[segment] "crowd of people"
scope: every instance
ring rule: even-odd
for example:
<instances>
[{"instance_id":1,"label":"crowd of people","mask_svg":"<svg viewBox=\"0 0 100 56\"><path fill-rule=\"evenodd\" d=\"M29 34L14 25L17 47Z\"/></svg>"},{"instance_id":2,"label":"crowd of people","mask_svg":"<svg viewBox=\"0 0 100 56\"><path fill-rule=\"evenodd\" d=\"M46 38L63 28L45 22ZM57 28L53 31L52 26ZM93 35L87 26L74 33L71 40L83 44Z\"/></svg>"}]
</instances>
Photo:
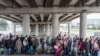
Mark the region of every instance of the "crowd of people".
<instances>
[{"instance_id":1,"label":"crowd of people","mask_svg":"<svg viewBox=\"0 0 100 56\"><path fill-rule=\"evenodd\" d=\"M13 34L5 35L1 35L0 33L0 54L12 55L15 54L28 54L26 55L30 54L35 55L37 53L38 55L38 50L37 50L40 45L40 49L39 50L41 54L46 54L44 53L48 54L52 54L56 56L100 56L100 38L98 37L90 36L92 37L82 38L77 37L79 36L69 37L65 34L63 36L60 32L60 34L58 34L58 36L54 38L53 36L53 38L48 36L47 38L41 37L39 40L35 35L29 36L24 36L26 37L20 36L20 37L17 35L11 35ZM47 50L46 52L44 51Z\"/></svg>"},{"instance_id":2,"label":"crowd of people","mask_svg":"<svg viewBox=\"0 0 100 56\"><path fill-rule=\"evenodd\" d=\"M72 38L70 37L66 37L66 34L63 36L60 35L62 34L58 35L56 39L55 38L55 43L54 47L56 51L55 50L56 54L55 52L56 56L100 56L100 38L98 37L93 36L85 38L81 38L76 35L76 36Z\"/></svg>"}]
</instances>

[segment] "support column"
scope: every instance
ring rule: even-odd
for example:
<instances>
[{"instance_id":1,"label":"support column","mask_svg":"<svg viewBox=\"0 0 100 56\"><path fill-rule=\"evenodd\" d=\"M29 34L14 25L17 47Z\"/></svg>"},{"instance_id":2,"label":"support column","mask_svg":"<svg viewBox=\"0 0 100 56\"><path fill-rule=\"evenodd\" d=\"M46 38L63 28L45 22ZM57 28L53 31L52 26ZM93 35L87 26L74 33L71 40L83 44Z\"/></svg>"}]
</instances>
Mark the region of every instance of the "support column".
<instances>
[{"instance_id":1,"label":"support column","mask_svg":"<svg viewBox=\"0 0 100 56\"><path fill-rule=\"evenodd\" d=\"M50 33L50 24L47 24L47 34L49 37Z\"/></svg>"},{"instance_id":2,"label":"support column","mask_svg":"<svg viewBox=\"0 0 100 56\"><path fill-rule=\"evenodd\" d=\"M14 29L13 30L13 34L16 35L16 23L13 23Z\"/></svg>"},{"instance_id":3,"label":"support column","mask_svg":"<svg viewBox=\"0 0 100 56\"><path fill-rule=\"evenodd\" d=\"M56 38L59 32L59 14L53 14L52 23L52 37L55 38Z\"/></svg>"},{"instance_id":4,"label":"support column","mask_svg":"<svg viewBox=\"0 0 100 56\"><path fill-rule=\"evenodd\" d=\"M23 17L23 34L24 36L28 35L29 37L30 33L30 15L28 14L24 14Z\"/></svg>"},{"instance_id":5,"label":"support column","mask_svg":"<svg viewBox=\"0 0 100 56\"><path fill-rule=\"evenodd\" d=\"M46 29L44 24L43 27L43 31L45 34Z\"/></svg>"},{"instance_id":6,"label":"support column","mask_svg":"<svg viewBox=\"0 0 100 56\"><path fill-rule=\"evenodd\" d=\"M70 22L68 22L68 37L70 37L70 26L71 28Z\"/></svg>"},{"instance_id":7,"label":"support column","mask_svg":"<svg viewBox=\"0 0 100 56\"><path fill-rule=\"evenodd\" d=\"M85 38L86 36L87 23L87 12L85 10L81 12L80 15L80 38Z\"/></svg>"},{"instance_id":8,"label":"support column","mask_svg":"<svg viewBox=\"0 0 100 56\"><path fill-rule=\"evenodd\" d=\"M35 35L38 36L39 35L38 30L39 32L39 25L37 23L35 26Z\"/></svg>"}]
</instances>

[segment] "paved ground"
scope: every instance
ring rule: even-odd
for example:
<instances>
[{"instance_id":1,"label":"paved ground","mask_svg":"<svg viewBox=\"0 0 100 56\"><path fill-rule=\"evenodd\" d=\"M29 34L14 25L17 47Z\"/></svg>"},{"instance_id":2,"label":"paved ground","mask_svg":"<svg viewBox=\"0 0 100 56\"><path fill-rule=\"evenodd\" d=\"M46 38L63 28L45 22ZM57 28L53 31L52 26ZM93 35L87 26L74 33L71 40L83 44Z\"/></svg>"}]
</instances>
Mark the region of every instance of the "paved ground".
<instances>
[{"instance_id":1,"label":"paved ground","mask_svg":"<svg viewBox=\"0 0 100 56\"><path fill-rule=\"evenodd\" d=\"M53 55L47 55L43 54L45 55L41 54L43 55L0 55L3 56L55 56Z\"/></svg>"}]
</instances>

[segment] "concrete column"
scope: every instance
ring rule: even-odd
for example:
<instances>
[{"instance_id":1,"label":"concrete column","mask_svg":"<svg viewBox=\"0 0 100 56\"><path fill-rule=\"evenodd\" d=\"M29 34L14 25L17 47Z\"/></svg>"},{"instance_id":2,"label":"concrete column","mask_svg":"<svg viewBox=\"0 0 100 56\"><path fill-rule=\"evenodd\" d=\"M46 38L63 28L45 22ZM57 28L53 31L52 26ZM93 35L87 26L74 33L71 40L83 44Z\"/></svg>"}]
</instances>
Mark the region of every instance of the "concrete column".
<instances>
[{"instance_id":1,"label":"concrete column","mask_svg":"<svg viewBox=\"0 0 100 56\"><path fill-rule=\"evenodd\" d=\"M50 24L47 24L47 34L49 37L50 33Z\"/></svg>"},{"instance_id":2,"label":"concrete column","mask_svg":"<svg viewBox=\"0 0 100 56\"><path fill-rule=\"evenodd\" d=\"M68 37L70 37L70 30L71 26L70 22L68 22Z\"/></svg>"},{"instance_id":3,"label":"concrete column","mask_svg":"<svg viewBox=\"0 0 100 56\"><path fill-rule=\"evenodd\" d=\"M35 35L38 36L39 34L39 25L37 23L35 26Z\"/></svg>"},{"instance_id":4,"label":"concrete column","mask_svg":"<svg viewBox=\"0 0 100 56\"><path fill-rule=\"evenodd\" d=\"M53 14L52 23L52 37L55 38L56 38L59 32L59 14Z\"/></svg>"},{"instance_id":5,"label":"concrete column","mask_svg":"<svg viewBox=\"0 0 100 56\"><path fill-rule=\"evenodd\" d=\"M14 29L13 30L13 34L16 35L16 23L13 23Z\"/></svg>"},{"instance_id":6,"label":"concrete column","mask_svg":"<svg viewBox=\"0 0 100 56\"><path fill-rule=\"evenodd\" d=\"M87 15L86 11L82 11L80 14L80 38L85 38L86 36L87 23Z\"/></svg>"},{"instance_id":7,"label":"concrete column","mask_svg":"<svg viewBox=\"0 0 100 56\"><path fill-rule=\"evenodd\" d=\"M28 14L24 14L23 17L23 34L24 36L28 35L29 37L30 33L30 15Z\"/></svg>"},{"instance_id":8,"label":"concrete column","mask_svg":"<svg viewBox=\"0 0 100 56\"><path fill-rule=\"evenodd\" d=\"M43 31L45 34L46 29L44 24L43 27Z\"/></svg>"}]
</instances>

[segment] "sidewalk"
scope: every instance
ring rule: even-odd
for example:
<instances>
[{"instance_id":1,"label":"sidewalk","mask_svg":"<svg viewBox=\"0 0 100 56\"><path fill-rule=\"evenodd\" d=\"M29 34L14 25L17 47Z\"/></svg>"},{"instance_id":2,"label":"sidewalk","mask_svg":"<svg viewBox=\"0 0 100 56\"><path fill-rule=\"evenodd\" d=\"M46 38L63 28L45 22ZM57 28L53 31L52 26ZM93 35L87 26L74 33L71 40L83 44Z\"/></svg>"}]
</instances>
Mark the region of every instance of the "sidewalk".
<instances>
[{"instance_id":1,"label":"sidewalk","mask_svg":"<svg viewBox=\"0 0 100 56\"><path fill-rule=\"evenodd\" d=\"M53 55L47 55L44 54L40 55L0 55L3 56L55 56Z\"/></svg>"}]
</instances>

